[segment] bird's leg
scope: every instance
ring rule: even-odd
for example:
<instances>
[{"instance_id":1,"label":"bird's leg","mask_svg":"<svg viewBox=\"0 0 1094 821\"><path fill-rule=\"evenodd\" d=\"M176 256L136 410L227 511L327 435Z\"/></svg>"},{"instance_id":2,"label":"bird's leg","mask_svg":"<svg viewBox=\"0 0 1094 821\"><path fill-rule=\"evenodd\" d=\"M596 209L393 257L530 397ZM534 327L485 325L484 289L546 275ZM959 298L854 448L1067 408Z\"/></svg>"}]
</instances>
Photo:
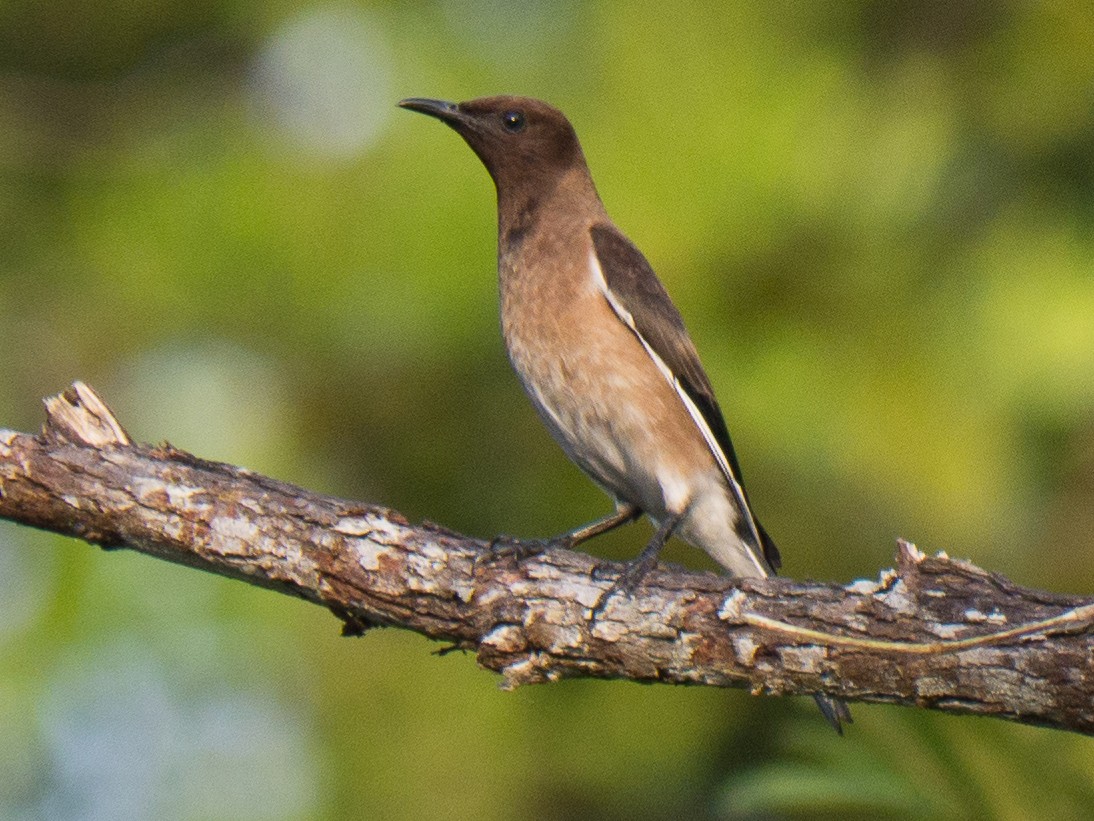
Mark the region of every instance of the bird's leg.
<instances>
[{"instance_id":1,"label":"bird's leg","mask_svg":"<svg viewBox=\"0 0 1094 821\"><path fill-rule=\"evenodd\" d=\"M641 511L637 506L629 504L622 504L614 513L575 529L559 537L555 541L569 548L574 547L588 540L596 537L627 523L635 520L641 515Z\"/></svg>"},{"instance_id":2,"label":"bird's leg","mask_svg":"<svg viewBox=\"0 0 1094 821\"><path fill-rule=\"evenodd\" d=\"M623 571L608 590L599 598L592 611L592 621L596 618L613 595L620 592L632 595L644 578L656 565L661 551L682 518L682 515L674 515L664 520L641 553L634 559L628 563Z\"/></svg>"},{"instance_id":3,"label":"bird's leg","mask_svg":"<svg viewBox=\"0 0 1094 821\"><path fill-rule=\"evenodd\" d=\"M518 562L544 552L554 545L568 549L636 519L641 515L641 511L637 506L625 504L609 515L577 528L560 536L548 539L520 540L504 535L495 536L489 543L487 549L491 556L496 558L514 556Z\"/></svg>"}]
</instances>

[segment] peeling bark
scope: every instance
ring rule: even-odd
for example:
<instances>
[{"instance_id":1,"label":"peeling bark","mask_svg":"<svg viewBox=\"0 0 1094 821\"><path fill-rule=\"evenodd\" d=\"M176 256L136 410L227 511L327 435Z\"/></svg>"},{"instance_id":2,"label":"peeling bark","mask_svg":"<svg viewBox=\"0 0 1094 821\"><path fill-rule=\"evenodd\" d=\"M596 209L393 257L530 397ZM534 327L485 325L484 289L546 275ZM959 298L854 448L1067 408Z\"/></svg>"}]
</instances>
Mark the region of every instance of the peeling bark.
<instances>
[{"instance_id":1,"label":"peeling bark","mask_svg":"<svg viewBox=\"0 0 1094 821\"><path fill-rule=\"evenodd\" d=\"M971 713L1094 734L1094 600L1026 589L964 561L925 555L901 541L896 568L845 586L782 579L738 580L659 565L634 596L613 595L594 620L590 614L622 566L556 547L520 560L515 550L491 551L488 544L430 524L412 525L391 509L328 497L174 449L136 445L93 391L78 382L64 393L46 400L47 422L39 436L0 429L0 517L114 548L127 548L288 593L327 607L341 619L348 635L379 625L403 627L476 653L479 664L502 674L505 688L578 676L747 688L755 694L827 694L849 701L900 703L955 713Z\"/></svg>"}]
</instances>

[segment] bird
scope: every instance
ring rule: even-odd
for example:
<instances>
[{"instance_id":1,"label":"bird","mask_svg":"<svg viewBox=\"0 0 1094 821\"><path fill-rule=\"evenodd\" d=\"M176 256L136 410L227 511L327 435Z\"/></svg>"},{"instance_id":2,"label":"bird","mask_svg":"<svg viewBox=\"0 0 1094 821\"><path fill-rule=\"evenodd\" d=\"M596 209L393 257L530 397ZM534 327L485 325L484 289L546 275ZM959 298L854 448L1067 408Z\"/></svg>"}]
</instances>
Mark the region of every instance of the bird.
<instances>
[{"instance_id":1,"label":"bird","mask_svg":"<svg viewBox=\"0 0 1094 821\"><path fill-rule=\"evenodd\" d=\"M645 515L657 526L652 538L604 595L633 592L656 563L661 550L672 535L706 552L733 576L759 579L774 576L781 563L779 550L753 513L721 408L678 309L643 254L610 219L596 189L575 130L561 110L534 98L506 95L455 102L419 97L403 99L398 106L435 118L456 131L484 164L496 187L498 224L498 273L502 333L511 363L541 420L569 458L615 500L615 512L560 537L570 547ZM852 719L845 703L820 693L814 696L824 716L838 732Z\"/></svg>"}]
</instances>

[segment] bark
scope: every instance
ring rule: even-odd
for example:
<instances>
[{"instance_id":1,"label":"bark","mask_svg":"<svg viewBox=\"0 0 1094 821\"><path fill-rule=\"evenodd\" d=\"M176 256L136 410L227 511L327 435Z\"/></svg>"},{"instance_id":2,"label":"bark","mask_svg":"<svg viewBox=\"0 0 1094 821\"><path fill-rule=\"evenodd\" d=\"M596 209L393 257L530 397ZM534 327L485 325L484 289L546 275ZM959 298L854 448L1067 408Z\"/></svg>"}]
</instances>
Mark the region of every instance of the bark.
<instances>
[{"instance_id":1,"label":"bark","mask_svg":"<svg viewBox=\"0 0 1094 821\"><path fill-rule=\"evenodd\" d=\"M897 567L845 586L782 579L740 580L659 565L632 596L618 594L600 602L622 566L555 546L528 557L507 543L505 550L428 523L413 525L390 509L316 494L236 467L205 461L168 446L134 445L109 410L88 387L78 382L64 393L46 400L47 422L39 436L0 429L0 517L75 537L109 548L127 548L288 593L327 607L341 619L348 635L381 625L409 629L475 653L480 664L503 675L503 687L584 676L682 684L747 687L755 694L828 694L841 699L905 704L955 713L978 714L1094 734L1094 600L1027 589L966 562L925 556L909 543L899 542Z\"/></svg>"}]
</instances>

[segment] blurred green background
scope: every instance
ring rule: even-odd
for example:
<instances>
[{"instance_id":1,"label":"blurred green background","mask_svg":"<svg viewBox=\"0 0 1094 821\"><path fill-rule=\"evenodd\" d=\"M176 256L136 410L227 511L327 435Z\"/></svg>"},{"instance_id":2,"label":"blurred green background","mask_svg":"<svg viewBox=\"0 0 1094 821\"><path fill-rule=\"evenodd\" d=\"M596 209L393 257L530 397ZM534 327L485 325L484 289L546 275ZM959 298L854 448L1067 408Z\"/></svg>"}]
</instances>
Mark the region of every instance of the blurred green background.
<instances>
[{"instance_id":1,"label":"blurred green background","mask_svg":"<svg viewBox=\"0 0 1094 821\"><path fill-rule=\"evenodd\" d=\"M369 4L7 0L0 12L0 426L31 431L41 423L40 399L80 377L97 387L132 433L342 496L379 502L471 534L551 535L607 512L608 502L549 441L509 370L496 326L494 192L484 169L453 132L394 106L406 95L463 99L505 91L540 96L564 109L576 125L607 208L653 262L685 316L724 406L759 515L783 549L786 575L850 581L891 565L896 535L973 560L1029 586L1079 593L1094 589L1094 21L1088 2L607 3L560 0L529 4L468 0ZM230 581L0 523L0 817L64 819L441 819L898 818L1079 818L1094 805L1094 745L1074 735L890 707L855 705L856 724L839 740L805 699L756 699L742 692L577 681L501 694L496 677L408 632L379 631L348 641L322 609ZM590 545L600 556L631 557L649 534L642 524ZM706 558L676 544L666 558L707 568Z\"/></svg>"}]
</instances>

